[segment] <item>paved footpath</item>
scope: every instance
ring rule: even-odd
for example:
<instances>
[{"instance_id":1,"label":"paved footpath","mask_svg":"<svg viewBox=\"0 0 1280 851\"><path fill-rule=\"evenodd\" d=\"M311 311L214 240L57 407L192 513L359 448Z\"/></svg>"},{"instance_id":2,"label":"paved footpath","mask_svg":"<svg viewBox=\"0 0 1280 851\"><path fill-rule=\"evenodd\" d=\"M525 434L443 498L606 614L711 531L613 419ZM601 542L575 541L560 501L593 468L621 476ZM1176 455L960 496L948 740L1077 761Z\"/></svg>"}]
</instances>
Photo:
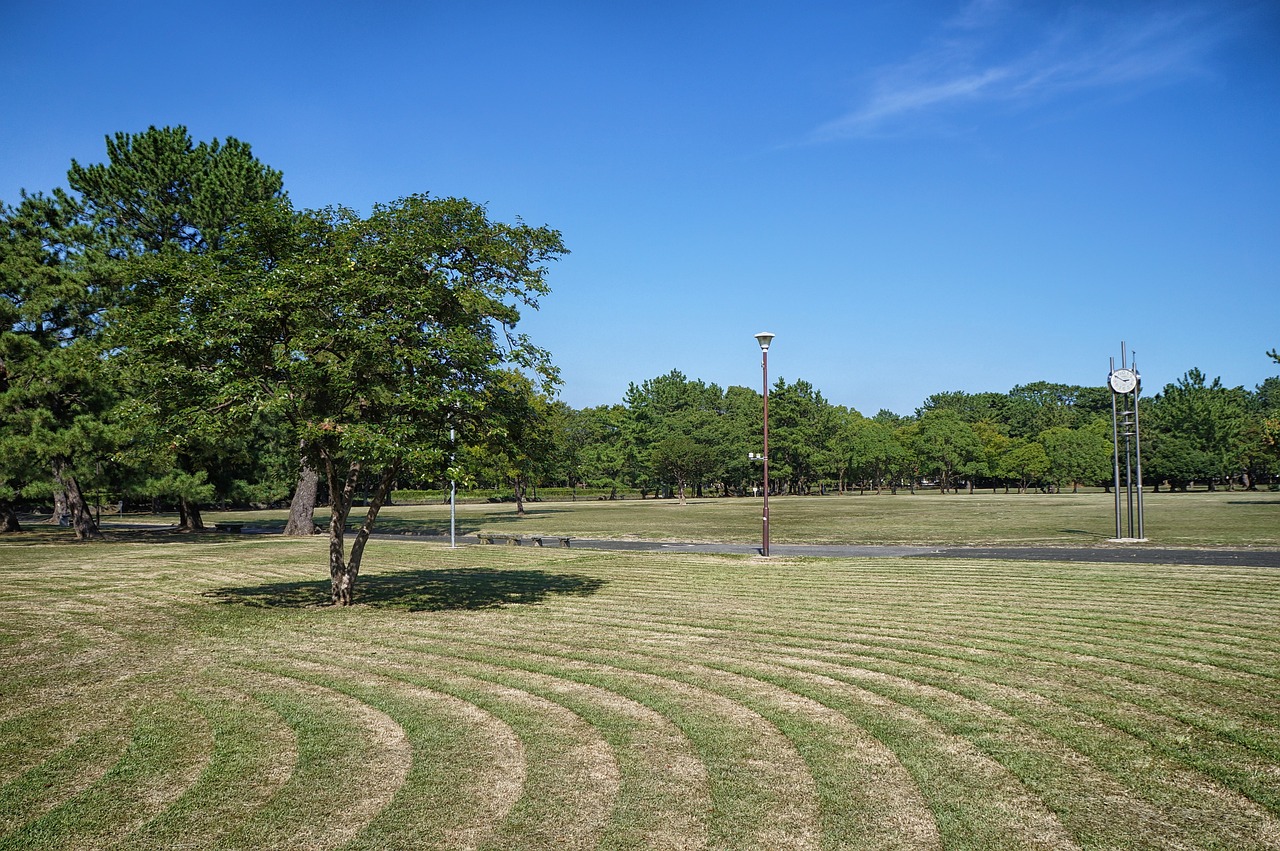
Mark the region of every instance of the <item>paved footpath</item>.
<instances>
[{"instance_id":1,"label":"paved footpath","mask_svg":"<svg viewBox=\"0 0 1280 851\"><path fill-rule=\"evenodd\" d=\"M1206 565L1280 568L1280 550L1250 549L1215 549L1165 548L1146 546L1100 547L965 547L771 544L770 555L774 557L809 557L832 558L867 557L914 557L1108 563ZM760 546L728 543L680 543L652 541L574 538L571 545L575 548L611 550L760 555ZM408 536L406 539L448 543L447 536ZM458 543L477 544L479 540L472 536L458 536ZM388 535L384 537L405 539L405 536Z\"/></svg>"}]
</instances>

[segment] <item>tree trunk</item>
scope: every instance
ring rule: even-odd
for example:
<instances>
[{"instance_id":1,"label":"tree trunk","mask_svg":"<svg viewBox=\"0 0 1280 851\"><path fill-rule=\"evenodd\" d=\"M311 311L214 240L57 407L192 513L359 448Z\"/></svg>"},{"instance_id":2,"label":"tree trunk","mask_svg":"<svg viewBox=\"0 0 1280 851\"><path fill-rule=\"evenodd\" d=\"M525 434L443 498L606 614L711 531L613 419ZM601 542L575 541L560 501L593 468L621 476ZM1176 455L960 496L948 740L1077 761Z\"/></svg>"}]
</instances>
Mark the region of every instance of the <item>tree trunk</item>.
<instances>
[{"instance_id":1,"label":"tree trunk","mask_svg":"<svg viewBox=\"0 0 1280 851\"><path fill-rule=\"evenodd\" d=\"M517 517L525 517L524 500L523 477L517 474L514 478L514 493L516 501L517 512Z\"/></svg>"},{"instance_id":2,"label":"tree trunk","mask_svg":"<svg viewBox=\"0 0 1280 851\"><path fill-rule=\"evenodd\" d=\"M354 462L349 465L345 482L340 482L337 477L337 469L332 457L325 456L327 478L329 483L331 514L329 528L329 559L331 578L331 601L334 605L349 606L353 597L355 574L349 571L346 561L344 534L347 516L351 507L360 471L360 463Z\"/></svg>"},{"instance_id":3,"label":"tree trunk","mask_svg":"<svg viewBox=\"0 0 1280 851\"><path fill-rule=\"evenodd\" d=\"M55 462L54 471L58 486L65 492L67 507L75 533L76 539L81 541L101 538L101 534L88 507L78 482L65 462Z\"/></svg>"},{"instance_id":4,"label":"tree trunk","mask_svg":"<svg viewBox=\"0 0 1280 851\"><path fill-rule=\"evenodd\" d=\"M353 602L355 586L365 546L374 526L379 511L389 494L399 467L396 463L385 470L375 491L371 496L364 521L353 543L350 558L346 558L344 537L346 523L353 501L361 470L360 462L353 462L349 465L345 482L337 481L337 469L331 457L325 457L325 465L331 493L330 547L331 601L334 605L347 606Z\"/></svg>"},{"instance_id":5,"label":"tree trunk","mask_svg":"<svg viewBox=\"0 0 1280 851\"><path fill-rule=\"evenodd\" d=\"M0 511L0 533L20 532L21 530L15 506L11 503L5 503Z\"/></svg>"},{"instance_id":6,"label":"tree trunk","mask_svg":"<svg viewBox=\"0 0 1280 851\"><path fill-rule=\"evenodd\" d=\"M358 576L364 550L375 524L380 509L387 501L392 491L395 479L399 469L399 464L394 464L384 471L378 486L369 502L365 519L353 543L347 565L347 572L349 576L348 590L353 591L356 577ZM344 605L351 603L349 599Z\"/></svg>"},{"instance_id":7,"label":"tree trunk","mask_svg":"<svg viewBox=\"0 0 1280 851\"><path fill-rule=\"evenodd\" d=\"M201 531L205 529L198 504L184 496L179 499L179 510L180 516L179 531Z\"/></svg>"},{"instance_id":8,"label":"tree trunk","mask_svg":"<svg viewBox=\"0 0 1280 851\"><path fill-rule=\"evenodd\" d=\"M42 522L52 525L64 525L68 521L69 515L67 494L64 488L55 486L53 494L53 506L52 513L49 519Z\"/></svg>"},{"instance_id":9,"label":"tree trunk","mask_svg":"<svg viewBox=\"0 0 1280 851\"><path fill-rule=\"evenodd\" d=\"M313 520L319 479L319 473L303 458L300 467L298 481L290 507L290 515L283 532L285 536L308 536L316 534L320 531Z\"/></svg>"}]
</instances>

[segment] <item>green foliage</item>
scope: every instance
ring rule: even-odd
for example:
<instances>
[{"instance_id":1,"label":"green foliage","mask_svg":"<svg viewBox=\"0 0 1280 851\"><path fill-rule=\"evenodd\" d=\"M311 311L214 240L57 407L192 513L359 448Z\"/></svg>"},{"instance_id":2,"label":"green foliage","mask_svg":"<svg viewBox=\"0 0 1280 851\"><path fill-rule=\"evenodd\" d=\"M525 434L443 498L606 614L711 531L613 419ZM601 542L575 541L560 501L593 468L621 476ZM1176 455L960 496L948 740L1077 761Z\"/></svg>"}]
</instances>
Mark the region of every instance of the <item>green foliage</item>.
<instances>
[{"instance_id":1,"label":"green foliage","mask_svg":"<svg viewBox=\"0 0 1280 851\"><path fill-rule=\"evenodd\" d=\"M935 475L943 492L954 486L958 477L972 476L978 472L978 467L984 455L984 448L973 428L954 411L943 409L928 411L920 417L911 440L911 444L925 474Z\"/></svg>"},{"instance_id":2,"label":"green foliage","mask_svg":"<svg viewBox=\"0 0 1280 851\"><path fill-rule=\"evenodd\" d=\"M1247 458L1257 448L1249 444L1249 396L1243 388L1226 388L1217 377L1211 383L1199 369L1192 369L1176 382L1166 386L1152 402L1145 423L1154 433L1152 459L1143 466L1160 478L1167 478L1177 488L1195 480L1208 480L1211 484L1228 482L1247 467Z\"/></svg>"},{"instance_id":3,"label":"green foliage","mask_svg":"<svg viewBox=\"0 0 1280 851\"><path fill-rule=\"evenodd\" d=\"M60 190L49 196L25 194L18 206L0 206L0 448L0 479L6 493L31 492L32 484L55 475L74 496L77 532L87 537L96 534L79 493L80 483L95 484L102 461L118 439L106 417L117 396L100 354L102 313L110 295L95 283L85 253L90 234L80 221L82 210L75 200Z\"/></svg>"},{"instance_id":4,"label":"green foliage","mask_svg":"<svg viewBox=\"0 0 1280 851\"><path fill-rule=\"evenodd\" d=\"M734 444L741 431L725 405L725 395L718 386L690 380L676 369L666 375L630 385L625 396L625 415L621 424L628 458L625 482L645 490L663 486L681 488L689 484L699 488L709 479L722 476L734 454Z\"/></svg>"},{"instance_id":5,"label":"green foliage","mask_svg":"<svg viewBox=\"0 0 1280 851\"><path fill-rule=\"evenodd\" d=\"M896 430L887 423L877 420L868 420L851 414L842 426L837 438L837 445L843 452L851 475L858 481L869 482L879 493L887 483L895 483L906 467L907 450Z\"/></svg>"},{"instance_id":6,"label":"green foliage","mask_svg":"<svg viewBox=\"0 0 1280 851\"><path fill-rule=\"evenodd\" d=\"M1029 441L1018 441L1016 445L1007 452L1004 461L1004 469L1019 481L1019 492L1026 492L1030 485L1046 476L1052 468L1051 460L1041 443Z\"/></svg>"},{"instance_id":7,"label":"green foliage","mask_svg":"<svg viewBox=\"0 0 1280 851\"><path fill-rule=\"evenodd\" d=\"M839 415L816 388L807 381L799 380L790 385L780 378L770 391L770 463L775 465L778 479L787 482L788 490L795 493L805 492L811 484L834 472L838 466L838 454L833 451L838 430Z\"/></svg>"},{"instance_id":8,"label":"green foliage","mask_svg":"<svg viewBox=\"0 0 1280 851\"><path fill-rule=\"evenodd\" d=\"M1099 419L1087 427L1075 429L1056 427L1043 432L1038 441L1044 448L1049 460L1049 467L1045 475L1060 488L1070 483L1075 491L1081 483L1092 485L1108 481L1112 468L1112 449L1109 421Z\"/></svg>"},{"instance_id":9,"label":"green foliage","mask_svg":"<svg viewBox=\"0 0 1280 851\"><path fill-rule=\"evenodd\" d=\"M81 195L91 221L113 250L136 254L158 252L168 245L186 251L202 252L218 248L229 233L241 224L247 208L282 194L282 175L254 159L249 145L233 138L195 144L185 126L157 128L153 126L139 134L118 133L106 139L108 163L83 166L73 159L68 174L69 186Z\"/></svg>"}]
</instances>

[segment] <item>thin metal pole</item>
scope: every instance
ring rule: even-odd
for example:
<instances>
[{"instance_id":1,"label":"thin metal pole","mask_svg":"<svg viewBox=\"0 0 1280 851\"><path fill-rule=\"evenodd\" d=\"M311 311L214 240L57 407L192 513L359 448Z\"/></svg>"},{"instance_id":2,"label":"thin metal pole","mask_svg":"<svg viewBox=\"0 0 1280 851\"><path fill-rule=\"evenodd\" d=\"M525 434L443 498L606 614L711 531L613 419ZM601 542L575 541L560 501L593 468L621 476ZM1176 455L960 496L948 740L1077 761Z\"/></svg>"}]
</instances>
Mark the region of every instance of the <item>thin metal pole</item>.
<instances>
[{"instance_id":1,"label":"thin metal pole","mask_svg":"<svg viewBox=\"0 0 1280 851\"><path fill-rule=\"evenodd\" d=\"M1113 429L1113 446L1114 490L1116 539L1122 538L1120 488L1119 451L1119 432L1117 402L1117 395L1112 389ZM1110 358L1110 371L1114 374L1114 358Z\"/></svg>"},{"instance_id":2,"label":"thin metal pole","mask_svg":"<svg viewBox=\"0 0 1280 851\"><path fill-rule=\"evenodd\" d=\"M764 488L762 556L769 557L769 459L768 436L768 398L767 347L762 350L763 400L764 423L763 428L763 454Z\"/></svg>"},{"instance_id":3,"label":"thin metal pole","mask_svg":"<svg viewBox=\"0 0 1280 851\"><path fill-rule=\"evenodd\" d=\"M1141 460L1141 444L1138 409L1138 398L1141 387L1135 386L1133 397L1135 450L1137 473L1137 524L1138 528L1137 537L1145 540L1145 532L1143 498L1143 482ZM1134 367L1136 374L1136 360Z\"/></svg>"},{"instance_id":4,"label":"thin metal pole","mask_svg":"<svg viewBox=\"0 0 1280 851\"><path fill-rule=\"evenodd\" d=\"M450 507L450 534L451 548L456 548L456 480L451 478ZM451 451L451 467L454 461L455 455L453 451L455 438L455 431L452 427L450 431Z\"/></svg>"},{"instance_id":5,"label":"thin metal pole","mask_svg":"<svg viewBox=\"0 0 1280 851\"><path fill-rule=\"evenodd\" d=\"M1129 538L1134 538L1134 512L1133 489L1132 451L1130 433L1126 430L1126 488L1127 510L1127 529Z\"/></svg>"}]
</instances>

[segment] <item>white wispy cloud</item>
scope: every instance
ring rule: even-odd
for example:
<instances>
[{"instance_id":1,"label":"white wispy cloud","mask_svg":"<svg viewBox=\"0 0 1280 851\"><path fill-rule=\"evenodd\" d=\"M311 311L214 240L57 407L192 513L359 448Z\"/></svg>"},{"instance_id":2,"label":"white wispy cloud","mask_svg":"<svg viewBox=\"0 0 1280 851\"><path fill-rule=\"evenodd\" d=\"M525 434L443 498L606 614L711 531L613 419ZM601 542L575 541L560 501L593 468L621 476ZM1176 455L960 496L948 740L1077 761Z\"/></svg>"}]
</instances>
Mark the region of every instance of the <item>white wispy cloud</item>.
<instances>
[{"instance_id":1,"label":"white wispy cloud","mask_svg":"<svg viewBox=\"0 0 1280 851\"><path fill-rule=\"evenodd\" d=\"M1233 28L1229 18L1201 7L1129 4L1060 6L1050 19L1039 5L1032 10L1005 0L974 0L943 26L919 53L896 65L881 67L870 73L863 97L845 114L818 127L811 133L811 141L819 142L913 131L964 115L966 110L995 104L1026 107L1047 104L1075 91L1115 90L1170 81L1202 71L1205 57Z\"/></svg>"}]
</instances>

